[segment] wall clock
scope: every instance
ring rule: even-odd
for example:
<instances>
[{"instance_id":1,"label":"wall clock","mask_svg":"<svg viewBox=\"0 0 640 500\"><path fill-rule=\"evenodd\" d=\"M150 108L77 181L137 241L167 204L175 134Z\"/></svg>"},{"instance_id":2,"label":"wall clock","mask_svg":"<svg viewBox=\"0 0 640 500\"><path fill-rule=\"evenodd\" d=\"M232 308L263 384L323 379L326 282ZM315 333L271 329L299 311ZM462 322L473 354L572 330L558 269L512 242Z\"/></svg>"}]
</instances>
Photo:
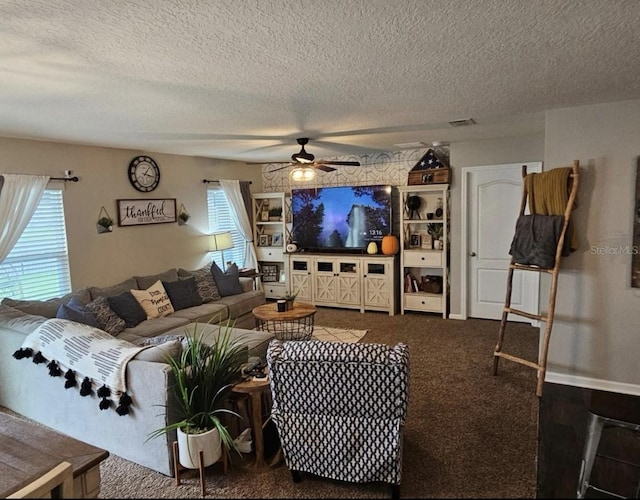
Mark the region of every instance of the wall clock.
<instances>
[{"instance_id":1,"label":"wall clock","mask_svg":"<svg viewBox=\"0 0 640 500\"><path fill-rule=\"evenodd\" d=\"M158 186L160 179L160 171L156 162L151 158L147 156L138 156L131 161L128 168L129 179L133 187L140 192L151 192Z\"/></svg>"}]
</instances>

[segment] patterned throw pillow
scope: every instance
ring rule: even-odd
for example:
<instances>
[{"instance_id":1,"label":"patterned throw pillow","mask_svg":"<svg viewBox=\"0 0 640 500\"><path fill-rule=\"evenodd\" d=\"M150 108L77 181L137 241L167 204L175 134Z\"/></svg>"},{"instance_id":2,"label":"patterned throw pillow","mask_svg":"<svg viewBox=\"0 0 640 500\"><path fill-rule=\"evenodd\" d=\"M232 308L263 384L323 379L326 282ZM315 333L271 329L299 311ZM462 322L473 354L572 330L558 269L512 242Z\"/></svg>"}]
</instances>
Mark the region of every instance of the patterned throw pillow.
<instances>
[{"instance_id":1,"label":"patterned throw pillow","mask_svg":"<svg viewBox=\"0 0 640 500\"><path fill-rule=\"evenodd\" d=\"M207 303L212 301L219 300L221 297L211 272L211 264L210 264L199 269L192 271L188 271L183 269L179 269L178 272L180 279L184 279L192 276L195 277L197 289L203 303Z\"/></svg>"},{"instance_id":2,"label":"patterned throw pillow","mask_svg":"<svg viewBox=\"0 0 640 500\"><path fill-rule=\"evenodd\" d=\"M130 289L131 293L139 303L145 311L147 315L147 319L152 319L169 315L175 311L173 307L170 299L161 281L159 279L155 284L145 290L140 290Z\"/></svg>"},{"instance_id":3,"label":"patterned throw pillow","mask_svg":"<svg viewBox=\"0 0 640 500\"><path fill-rule=\"evenodd\" d=\"M85 308L93 314L100 328L108 333L115 336L120 333L125 329L125 321L116 314L110 307L107 301L106 297L97 297L96 299L86 304Z\"/></svg>"},{"instance_id":4,"label":"patterned throw pillow","mask_svg":"<svg viewBox=\"0 0 640 500\"><path fill-rule=\"evenodd\" d=\"M237 266L235 263L229 266L226 272L223 272L214 261L211 267L211 273L221 296L228 296L243 293L243 290L239 280L239 271Z\"/></svg>"}]
</instances>

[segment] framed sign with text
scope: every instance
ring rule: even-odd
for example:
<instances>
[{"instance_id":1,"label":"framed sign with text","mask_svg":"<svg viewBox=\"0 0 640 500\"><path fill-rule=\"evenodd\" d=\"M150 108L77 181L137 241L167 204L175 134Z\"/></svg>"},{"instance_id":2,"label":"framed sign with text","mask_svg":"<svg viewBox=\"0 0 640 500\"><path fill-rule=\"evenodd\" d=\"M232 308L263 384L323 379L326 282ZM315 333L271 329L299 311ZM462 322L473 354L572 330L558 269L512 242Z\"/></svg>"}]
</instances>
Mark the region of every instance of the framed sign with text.
<instances>
[{"instance_id":1,"label":"framed sign with text","mask_svg":"<svg viewBox=\"0 0 640 500\"><path fill-rule=\"evenodd\" d=\"M167 198L165 199L117 199L118 222L118 226L128 226L152 224L177 222L176 198Z\"/></svg>"}]
</instances>

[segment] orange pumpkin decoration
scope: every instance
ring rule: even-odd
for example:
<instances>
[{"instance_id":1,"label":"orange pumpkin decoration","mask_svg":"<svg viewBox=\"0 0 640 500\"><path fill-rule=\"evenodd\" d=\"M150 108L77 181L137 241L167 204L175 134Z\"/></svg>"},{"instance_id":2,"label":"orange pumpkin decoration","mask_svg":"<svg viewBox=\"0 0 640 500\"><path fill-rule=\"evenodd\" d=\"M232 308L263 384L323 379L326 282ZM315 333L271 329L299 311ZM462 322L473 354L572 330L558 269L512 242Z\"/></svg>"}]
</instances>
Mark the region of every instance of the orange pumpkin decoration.
<instances>
[{"instance_id":1,"label":"orange pumpkin decoration","mask_svg":"<svg viewBox=\"0 0 640 500\"><path fill-rule=\"evenodd\" d=\"M387 234L389 235L384 236L381 243L381 250L384 255L395 255L399 250L399 242L396 236L392 234Z\"/></svg>"}]
</instances>

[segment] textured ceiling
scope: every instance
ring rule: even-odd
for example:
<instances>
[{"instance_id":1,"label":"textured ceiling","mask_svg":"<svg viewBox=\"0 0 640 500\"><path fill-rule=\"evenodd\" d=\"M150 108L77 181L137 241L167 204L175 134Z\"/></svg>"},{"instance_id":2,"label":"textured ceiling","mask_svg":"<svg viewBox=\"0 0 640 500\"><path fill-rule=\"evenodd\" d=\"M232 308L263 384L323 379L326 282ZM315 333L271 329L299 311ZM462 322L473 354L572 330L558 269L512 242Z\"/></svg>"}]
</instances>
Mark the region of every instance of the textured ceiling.
<instances>
[{"instance_id":1,"label":"textured ceiling","mask_svg":"<svg viewBox=\"0 0 640 500\"><path fill-rule=\"evenodd\" d=\"M542 132L544 109L640 98L640 2L636 0L288 0L173 1L35 0L0 0L0 136L32 138L246 161L285 161L299 149L295 137L311 137L307 150L320 158L400 150L400 143L465 140ZM477 125L454 128L447 122L472 117Z\"/></svg>"}]
</instances>

